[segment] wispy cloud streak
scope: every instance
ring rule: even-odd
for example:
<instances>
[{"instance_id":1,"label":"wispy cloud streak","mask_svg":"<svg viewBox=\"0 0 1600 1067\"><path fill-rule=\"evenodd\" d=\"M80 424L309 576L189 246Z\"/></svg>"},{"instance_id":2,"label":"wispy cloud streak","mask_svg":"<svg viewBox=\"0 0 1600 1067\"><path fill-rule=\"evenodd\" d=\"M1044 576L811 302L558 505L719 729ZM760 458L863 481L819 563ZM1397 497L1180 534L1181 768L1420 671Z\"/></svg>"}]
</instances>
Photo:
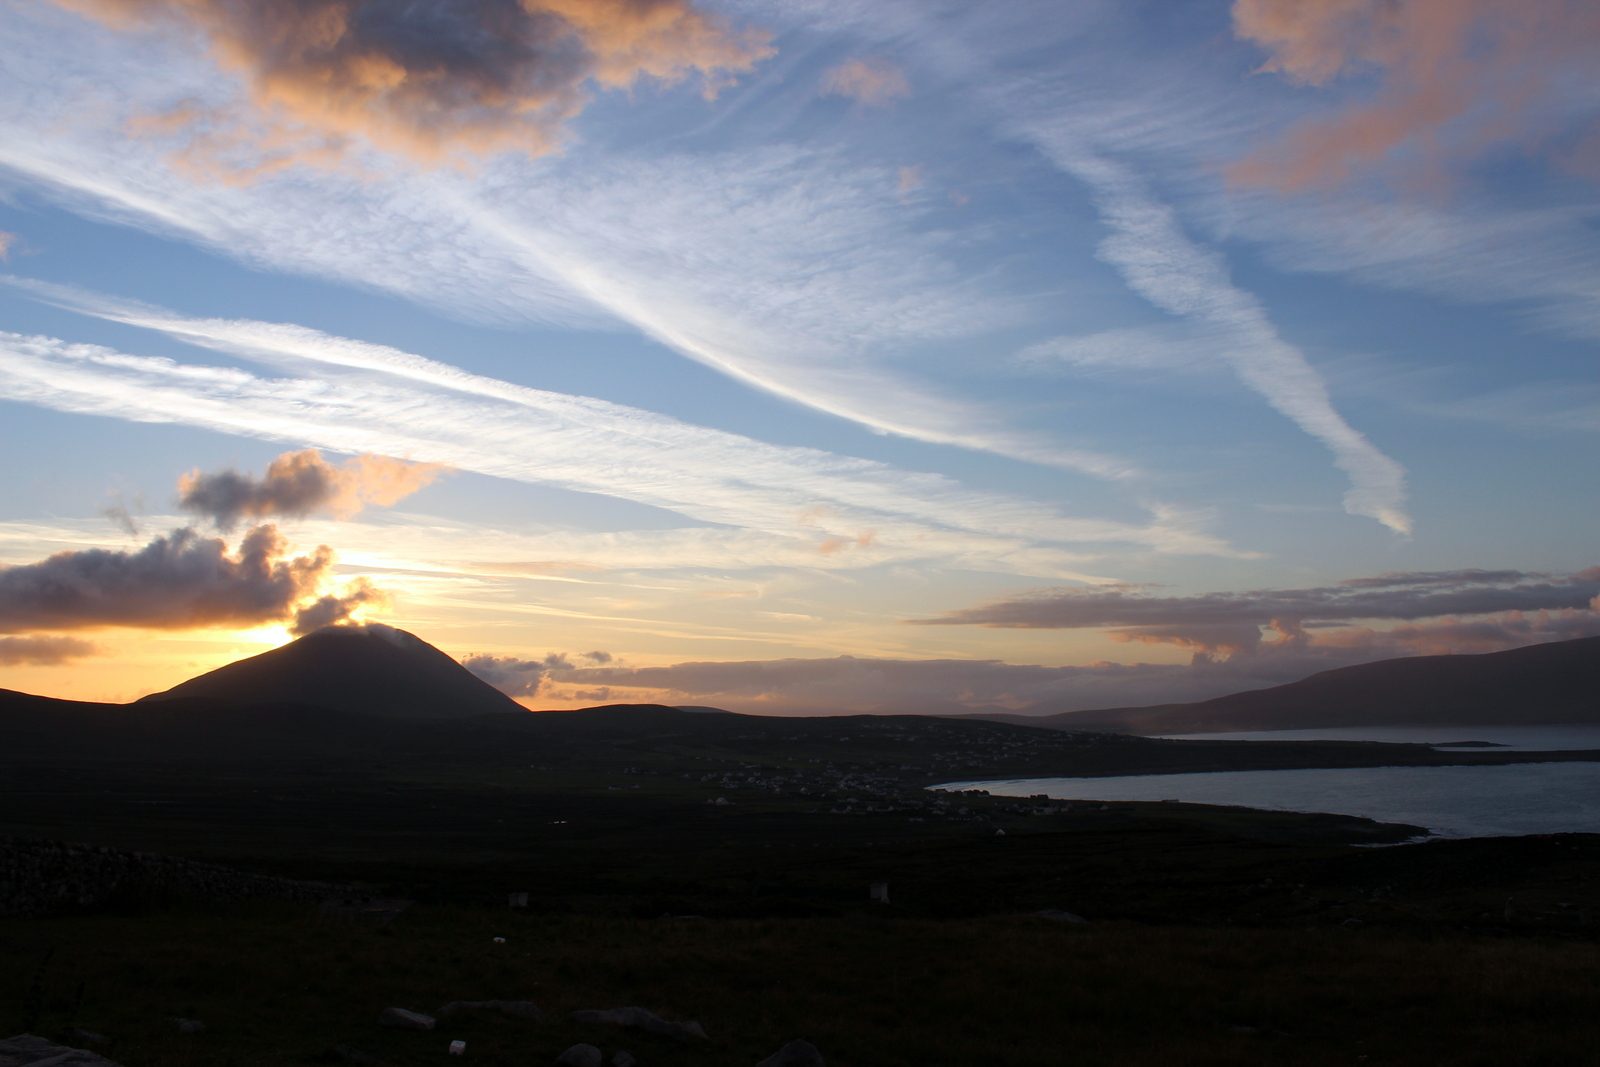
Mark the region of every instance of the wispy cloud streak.
<instances>
[{"instance_id":1,"label":"wispy cloud streak","mask_svg":"<svg viewBox=\"0 0 1600 1067\"><path fill-rule=\"evenodd\" d=\"M1020 499L969 490L949 479L815 450L773 446L595 399L546 392L464 374L409 354L290 327L281 330L288 343L277 346L272 325L183 322L189 337L205 335L215 347L305 360L325 351L331 362L379 368L391 362L399 374L326 379L260 378L241 370L190 365L42 338L0 335L0 395L65 410L146 421L169 421L347 452L398 455L498 476L624 497L700 519L823 543L830 537L857 539L870 528L877 548L948 534L991 542L997 560L1040 543L1138 543L1162 551L1228 553L1228 547L1196 529L1193 517L1168 511L1146 526L1061 516L1052 509ZM424 389L408 383L420 376L443 388Z\"/></svg>"},{"instance_id":2,"label":"wispy cloud streak","mask_svg":"<svg viewBox=\"0 0 1600 1067\"><path fill-rule=\"evenodd\" d=\"M1183 231L1172 209L1151 197L1137 177L1123 167L1103 157L1055 151L1056 161L1090 187L1110 234L1101 242L1099 256L1118 270L1133 289L1156 306L1217 334L1222 352L1241 379L1299 427L1328 447L1352 484L1343 501L1349 513L1373 518L1401 534L1410 533L1412 524L1405 508L1405 470L1347 424L1334 408L1325 383L1297 348L1282 340L1257 298L1232 284L1222 257L1197 245Z\"/></svg>"}]
</instances>

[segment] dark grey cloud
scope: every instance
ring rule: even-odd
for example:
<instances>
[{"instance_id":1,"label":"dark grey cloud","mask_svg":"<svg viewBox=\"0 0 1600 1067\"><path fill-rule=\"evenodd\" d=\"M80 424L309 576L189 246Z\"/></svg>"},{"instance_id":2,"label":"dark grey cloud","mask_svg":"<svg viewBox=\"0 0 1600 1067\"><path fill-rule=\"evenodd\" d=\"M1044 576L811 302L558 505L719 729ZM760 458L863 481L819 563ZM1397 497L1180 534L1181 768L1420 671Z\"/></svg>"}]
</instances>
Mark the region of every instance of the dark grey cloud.
<instances>
[{"instance_id":1,"label":"dark grey cloud","mask_svg":"<svg viewBox=\"0 0 1600 1067\"><path fill-rule=\"evenodd\" d=\"M1182 597L1153 596L1133 588L1044 590L977 607L951 611L932 619L908 620L916 625L978 625L990 627L1053 629L1116 627L1129 633L1158 633L1160 628L1271 625L1277 620L1298 624L1367 620L1411 620L1515 612L1586 609L1600 592L1599 566L1560 578L1514 571L1459 571L1385 575L1315 588L1216 593Z\"/></svg>"},{"instance_id":2,"label":"dark grey cloud","mask_svg":"<svg viewBox=\"0 0 1600 1067\"><path fill-rule=\"evenodd\" d=\"M547 673L554 670L570 670L573 666L566 655L552 652L539 661L510 656L499 657L483 654L467 656L461 660L462 665L483 681L511 697L534 696L539 690Z\"/></svg>"},{"instance_id":3,"label":"dark grey cloud","mask_svg":"<svg viewBox=\"0 0 1600 1067\"><path fill-rule=\"evenodd\" d=\"M0 633L123 627L174 629L211 626L244 626L291 620L309 601L313 611L334 563L333 551L324 544L305 556L288 557L288 543L272 525L261 525L243 535L234 554L221 538L206 538L187 528L156 538L136 551L85 550L61 552L42 561L0 569Z\"/></svg>"},{"instance_id":4,"label":"dark grey cloud","mask_svg":"<svg viewBox=\"0 0 1600 1067\"><path fill-rule=\"evenodd\" d=\"M74 659L100 654L100 649L92 642L73 637L46 635L0 638L0 666L52 666Z\"/></svg>"},{"instance_id":5,"label":"dark grey cloud","mask_svg":"<svg viewBox=\"0 0 1600 1067\"><path fill-rule=\"evenodd\" d=\"M341 624L351 619L359 608L382 606L388 602L388 597L364 578L357 578L342 593L324 595L297 610L290 632L298 636L329 626Z\"/></svg>"},{"instance_id":6,"label":"dark grey cloud","mask_svg":"<svg viewBox=\"0 0 1600 1067\"><path fill-rule=\"evenodd\" d=\"M112 492L112 502L99 508L99 514L106 518L131 537L139 536L141 532L139 520L144 515L145 503L143 496L136 493L131 500L125 499L121 492Z\"/></svg>"},{"instance_id":7,"label":"dark grey cloud","mask_svg":"<svg viewBox=\"0 0 1600 1067\"><path fill-rule=\"evenodd\" d=\"M553 672L569 672L577 669L567 653L550 652L542 659L526 659L513 656L498 657L485 654L470 655L461 660L463 666L487 683L511 697L536 695L547 677ZM615 661L614 655L606 651L597 650L575 654L577 658L596 664L609 664Z\"/></svg>"},{"instance_id":8,"label":"dark grey cloud","mask_svg":"<svg viewBox=\"0 0 1600 1067\"><path fill-rule=\"evenodd\" d=\"M643 77L673 82L697 70L712 87L771 53L763 34L739 30L682 0L432 0L426 4L385 0L55 0L120 28L138 20L154 26L173 24L204 37L225 69L247 81L253 113L241 126L263 127L263 167L303 158L317 163L338 157L353 136L432 165L461 152L482 155L514 148L536 156L559 146L563 125L584 108L590 81L611 88L628 88ZM160 126L195 126L197 140L227 116L179 108Z\"/></svg>"},{"instance_id":9,"label":"dark grey cloud","mask_svg":"<svg viewBox=\"0 0 1600 1067\"><path fill-rule=\"evenodd\" d=\"M387 506L434 481L446 469L442 465L414 463L382 456L361 455L336 466L325 460L314 448L282 455L273 460L261 477L232 470L204 473L196 470L180 478L178 507L208 517L219 530L230 531L242 520L275 516L301 518L320 510L345 518L355 514L370 502Z\"/></svg>"}]
</instances>

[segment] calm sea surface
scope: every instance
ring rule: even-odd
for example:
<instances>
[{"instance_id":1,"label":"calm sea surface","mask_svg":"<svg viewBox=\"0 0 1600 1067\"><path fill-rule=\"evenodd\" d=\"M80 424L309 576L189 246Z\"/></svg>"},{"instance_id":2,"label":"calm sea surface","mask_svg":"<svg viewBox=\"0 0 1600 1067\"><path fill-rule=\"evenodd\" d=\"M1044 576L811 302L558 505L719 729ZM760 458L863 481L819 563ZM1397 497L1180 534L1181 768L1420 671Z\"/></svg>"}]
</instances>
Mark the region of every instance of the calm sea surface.
<instances>
[{"instance_id":1,"label":"calm sea surface","mask_svg":"<svg viewBox=\"0 0 1600 1067\"><path fill-rule=\"evenodd\" d=\"M982 788L994 795L1025 796L1043 793L1057 799L1158 801L1164 799L1280 810L1340 813L1423 826L1447 836L1485 836L1561 832L1600 832L1600 761L1483 767L1396 767L1229 772L1089 778L1056 778L947 783L944 788ZM1505 728L1278 731L1266 733L1187 735L1213 739L1328 739L1443 742L1470 740L1495 741L1521 750L1600 749L1600 727L1526 727Z\"/></svg>"}]
</instances>

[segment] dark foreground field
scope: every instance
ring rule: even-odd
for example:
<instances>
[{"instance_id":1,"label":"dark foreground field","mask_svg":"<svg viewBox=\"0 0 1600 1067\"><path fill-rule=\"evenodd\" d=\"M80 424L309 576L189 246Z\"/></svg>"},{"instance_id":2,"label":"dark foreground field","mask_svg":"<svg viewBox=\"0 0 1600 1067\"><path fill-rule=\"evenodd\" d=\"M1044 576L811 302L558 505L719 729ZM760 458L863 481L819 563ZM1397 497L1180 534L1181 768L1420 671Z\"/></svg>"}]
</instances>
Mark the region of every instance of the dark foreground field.
<instances>
[{"instance_id":1,"label":"dark foreground field","mask_svg":"<svg viewBox=\"0 0 1600 1067\"><path fill-rule=\"evenodd\" d=\"M0 1024L65 1038L77 1027L114 1036L113 1058L129 1067L342 1062L329 1049L342 1042L398 1067L444 1061L453 1037L481 1064L545 1065L575 1041L632 1050L642 1066L749 1067L794 1037L814 1041L832 1067L1039 1064L1380 1064L1585 1065L1600 1062L1600 834L1402 843L1421 831L1348 817L1169 804L1058 802L928 792L926 785L953 777L1504 760L1502 756L1402 746L1168 742L919 718L766 721L647 708L405 726L302 709L87 711L75 718L21 710L0 719L0 833L166 853L418 901L389 928L327 923L312 904L173 899L131 885L41 918L0 919ZM380 1030L376 1014L389 1005L430 1012L450 1000L535 1000L551 1020L472 1019L424 1035ZM635 1005L706 1026L710 1041L685 1043L567 1021L571 1010ZM1048 908L1078 913L1094 925L1061 924L1030 914ZM173 1017L205 1021L203 1035L178 1035ZM868 901L874 882L889 884L890 905ZM527 892L529 909L506 909L509 892ZM14 863L0 884L36 872Z\"/></svg>"},{"instance_id":2,"label":"dark foreground field","mask_svg":"<svg viewBox=\"0 0 1600 1067\"><path fill-rule=\"evenodd\" d=\"M65 1037L77 1026L116 1037L113 1056L131 1067L344 1063L330 1048L344 1043L397 1066L448 1062L447 1042L462 1038L474 1063L503 1065L547 1064L574 1042L633 1051L643 1067L751 1065L797 1036L814 1042L832 1067L896 1065L1272 1065L1371 1064L1504 1067L1594 1064L1600 1011L1600 960L1593 944L1451 935L1426 936L1346 930L1176 928L1117 923L1082 928L1027 916L931 921L870 914L791 920L694 921L593 916L536 916L449 906L417 907L389 928L327 924L308 906L261 904L167 908L134 914L0 922L0 1006L12 1019L27 1011L37 963L51 950L35 1032ZM531 998L550 1016L542 1024L494 1016L447 1024L431 1034L379 1029L376 1015L389 1004L430 1012L449 1000ZM642 1005L669 1019L698 1019L711 1039L686 1042L567 1020L571 1010ZM205 1034L180 1036L171 1017L203 1020Z\"/></svg>"}]
</instances>

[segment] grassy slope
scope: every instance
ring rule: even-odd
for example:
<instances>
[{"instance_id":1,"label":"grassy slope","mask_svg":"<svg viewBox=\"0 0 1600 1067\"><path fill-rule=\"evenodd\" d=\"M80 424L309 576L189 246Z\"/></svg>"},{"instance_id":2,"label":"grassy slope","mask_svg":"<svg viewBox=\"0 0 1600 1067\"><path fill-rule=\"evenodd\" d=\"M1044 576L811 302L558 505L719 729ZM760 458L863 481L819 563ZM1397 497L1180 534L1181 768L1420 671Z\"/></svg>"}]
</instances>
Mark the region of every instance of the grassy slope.
<instances>
[{"instance_id":1,"label":"grassy slope","mask_svg":"<svg viewBox=\"0 0 1600 1067\"><path fill-rule=\"evenodd\" d=\"M345 1042L400 1067L443 1060L448 1040L464 1038L474 1063L549 1064L560 1050L579 1041L632 1050L646 1067L750 1065L798 1035L817 1043L831 1067L898 1065L1280 1065L1298 1067L1366 1062L1423 1067L1558 1067L1593 1063L1594 1018L1600 1017L1595 945L1517 940L1397 937L1345 931L1179 929L1117 924L1088 928L1006 917L937 922L866 913L838 918L694 923L602 917L546 917L443 906L413 910L389 930L321 924L309 909L257 904L0 924L0 1012L18 1013L36 961L53 946L40 1032L66 1028L79 982L85 990L75 1023L116 1036L115 1056L130 1067L249 1066L326 1062L330 1044ZM453 998L532 998L553 1017L538 1025L499 1017L446 1023L435 1033L401 1033L377 1028L376 1013L390 1004L428 1011ZM689 1044L565 1019L570 1010L633 1004L704 1024L712 1040ZM180 1038L170 1016L206 1021L205 1035Z\"/></svg>"}]
</instances>

